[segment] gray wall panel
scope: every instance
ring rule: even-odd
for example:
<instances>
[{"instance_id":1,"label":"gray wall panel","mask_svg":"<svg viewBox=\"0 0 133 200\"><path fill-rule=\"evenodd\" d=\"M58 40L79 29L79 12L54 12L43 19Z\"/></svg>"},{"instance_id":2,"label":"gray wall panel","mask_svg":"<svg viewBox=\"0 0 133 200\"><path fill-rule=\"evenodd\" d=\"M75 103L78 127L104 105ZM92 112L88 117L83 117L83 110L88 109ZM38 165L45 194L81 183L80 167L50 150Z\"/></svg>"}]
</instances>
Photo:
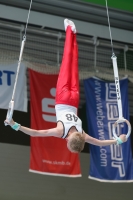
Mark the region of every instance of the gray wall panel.
<instances>
[{"instance_id":1,"label":"gray wall panel","mask_svg":"<svg viewBox=\"0 0 133 200\"><path fill-rule=\"evenodd\" d=\"M80 199L84 200L88 199L97 200L95 199L104 200L125 200L125 199L129 200L133 200L133 183L120 183L122 184L114 183L102 183L94 181L88 179L89 158L89 154L81 153L82 178L69 178L50 176L40 175L28 172L29 164L29 151L30 151L29 147L21 146L17 145L3 144L1 142L0 147L0 197L1 200L40 200L44 199L49 200L76 200Z\"/></svg>"}]
</instances>

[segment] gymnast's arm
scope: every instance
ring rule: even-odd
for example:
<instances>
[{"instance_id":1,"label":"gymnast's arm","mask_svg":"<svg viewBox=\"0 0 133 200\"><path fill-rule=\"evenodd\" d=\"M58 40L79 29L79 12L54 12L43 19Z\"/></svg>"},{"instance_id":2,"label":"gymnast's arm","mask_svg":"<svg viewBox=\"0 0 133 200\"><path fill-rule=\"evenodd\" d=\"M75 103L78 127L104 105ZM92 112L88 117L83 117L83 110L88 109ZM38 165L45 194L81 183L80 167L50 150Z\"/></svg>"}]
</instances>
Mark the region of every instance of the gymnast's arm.
<instances>
[{"instance_id":1,"label":"gymnast's arm","mask_svg":"<svg viewBox=\"0 0 133 200\"><path fill-rule=\"evenodd\" d=\"M61 130L60 132L59 128L56 127L51 129L43 130L38 130L32 129L22 126L20 126L19 130L24 133L33 137L47 137L52 136L57 137L61 137ZM15 123L12 119L10 123L6 120L5 121L8 125L13 126Z\"/></svg>"},{"instance_id":2,"label":"gymnast's arm","mask_svg":"<svg viewBox=\"0 0 133 200\"><path fill-rule=\"evenodd\" d=\"M52 136L56 137L60 137L59 132L57 127L55 128L43 130L38 130L32 129L22 126L21 125L19 130L24 133L31 136L36 137L48 137Z\"/></svg>"},{"instance_id":3,"label":"gymnast's arm","mask_svg":"<svg viewBox=\"0 0 133 200\"><path fill-rule=\"evenodd\" d=\"M85 136L85 142L98 146L106 146L114 144L117 144L117 140L114 139L110 140L100 140L92 137L85 133L84 132ZM126 142L127 141L126 136L127 135L123 134L118 137L124 142Z\"/></svg>"}]
</instances>

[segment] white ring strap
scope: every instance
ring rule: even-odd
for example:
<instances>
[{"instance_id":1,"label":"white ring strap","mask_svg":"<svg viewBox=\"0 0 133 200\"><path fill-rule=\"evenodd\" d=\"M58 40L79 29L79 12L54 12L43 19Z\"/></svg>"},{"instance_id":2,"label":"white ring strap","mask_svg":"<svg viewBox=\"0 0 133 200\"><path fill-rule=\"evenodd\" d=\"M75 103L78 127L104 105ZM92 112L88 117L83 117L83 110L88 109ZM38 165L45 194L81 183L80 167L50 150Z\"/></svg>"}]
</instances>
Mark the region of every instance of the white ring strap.
<instances>
[{"instance_id":1,"label":"white ring strap","mask_svg":"<svg viewBox=\"0 0 133 200\"><path fill-rule=\"evenodd\" d=\"M114 75L116 89L117 99L118 106L119 118L122 118L123 116L122 109L121 94L119 80L118 70L117 63L117 57L113 54L111 58L113 63Z\"/></svg>"},{"instance_id":2,"label":"white ring strap","mask_svg":"<svg viewBox=\"0 0 133 200\"><path fill-rule=\"evenodd\" d=\"M26 39L26 37L24 37L22 41L20 53L18 64L17 71L16 75L15 80L13 91L12 96L12 100L14 100L15 93L16 89L17 82L19 73L21 61L22 61L22 56L23 52Z\"/></svg>"},{"instance_id":3,"label":"white ring strap","mask_svg":"<svg viewBox=\"0 0 133 200\"><path fill-rule=\"evenodd\" d=\"M30 6L28 14L26 26L25 30L25 34L24 34L21 46L19 59L17 69L15 80L14 85L12 96L11 101L10 100L9 105L6 117L7 121L10 122L12 118L14 109L14 99L16 88L18 77L19 72L20 68L20 63L21 65L22 58L24 47L26 40L26 34L29 18L30 13L32 2L32 0L31 0L30 5ZM6 122L5 125L7 125Z\"/></svg>"},{"instance_id":4,"label":"white ring strap","mask_svg":"<svg viewBox=\"0 0 133 200\"><path fill-rule=\"evenodd\" d=\"M112 51L112 55L111 59L112 58L114 73L115 82L116 88L117 100L118 106L119 118L115 123L113 126L113 134L116 139L118 138L115 132L115 129L118 124L119 123L126 122L128 126L128 132L126 136L127 139L130 136L131 132L131 126L128 120L124 119L123 116L122 107L121 94L119 80L118 70L117 63L117 58L114 53L113 48L112 36L111 31L109 16L108 7L107 0L105 0L106 2L106 7L108 20L109 30L111 42Z\"/></svg>"},{"instance_id":5,"label":"white ring strap","mask_svg":"<svg viewBox=\"0 0 133 200\"><path fill-rule=\"evenodd\" d=\"M111 58L112 58L114 72L115 84L116 88L117 100L118 105L119 119L114 123L113 128L113 134L116 139L118 138L116 134L115 129L119 122L120 123L126 122L128 126L128 132L126 136L127 139L130 135L131 133L131 126L129 121L123 118L122 106L121 95L119 80L118 70L117 63L117 58L114 53Z\"/></svg>"}]
</instances>

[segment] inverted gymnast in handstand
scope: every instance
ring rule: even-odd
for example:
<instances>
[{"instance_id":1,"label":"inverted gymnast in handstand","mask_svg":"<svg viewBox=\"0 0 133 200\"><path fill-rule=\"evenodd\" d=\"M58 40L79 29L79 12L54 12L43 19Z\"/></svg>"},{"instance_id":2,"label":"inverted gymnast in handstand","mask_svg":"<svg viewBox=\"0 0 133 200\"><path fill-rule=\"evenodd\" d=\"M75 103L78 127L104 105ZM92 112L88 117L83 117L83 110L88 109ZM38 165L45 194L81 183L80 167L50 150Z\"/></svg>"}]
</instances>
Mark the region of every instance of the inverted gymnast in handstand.
<instances>
[{"instance_id":1,"label":"inverted gymnast in handstand","mask_svg":"<svg viewBox=\"0 0 133 200\"><path fill-rule=\"evenodd\" d=\"M62 63L60 68L60 72L58 78L56 90L55 107L57 122L57 126L54 128L46 130L36 130L25 127L13 121L13 119L9 123L7 119L5 122L9 125L15 130L19 130L28 135L36 137L47 137L52 136L65 139L67 140L67 146L70 151L77 153L82 151L84 147L85 142L95 145L100 146L105 146L113 144L120 144L126 141L126 135L123 134L119 136L118 140L99 140L90 136L84 132L82 128L82 124L81 120L77 117L77 111L79 103L79 88L78 65L78 48L76 38L76 28L73 22L65 18L64 23L66 34L66 36L63 56Z\"/></svg>"}]
</instances>

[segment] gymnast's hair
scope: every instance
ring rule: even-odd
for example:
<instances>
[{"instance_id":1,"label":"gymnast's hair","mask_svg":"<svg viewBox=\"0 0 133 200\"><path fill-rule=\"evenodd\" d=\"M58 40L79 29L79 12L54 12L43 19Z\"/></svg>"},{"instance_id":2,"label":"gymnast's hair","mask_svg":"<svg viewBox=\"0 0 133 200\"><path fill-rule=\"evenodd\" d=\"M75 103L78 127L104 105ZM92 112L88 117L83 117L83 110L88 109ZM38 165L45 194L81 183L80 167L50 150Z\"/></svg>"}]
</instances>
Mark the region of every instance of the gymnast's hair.
<instances>
[{"instance_id":1,"label":"gymnast's hair","mask_svg":"<svg viewBox=\"0 0 133 200\"><path fill-rule=\"evenodd\" d=\"M69 139L67 144L69 148L72 152L79 153L83 150L85 142L85 138L84 138L83 134L82 134L79 132L74 132L72 137Z\"/></svg>"}]
</instances>

